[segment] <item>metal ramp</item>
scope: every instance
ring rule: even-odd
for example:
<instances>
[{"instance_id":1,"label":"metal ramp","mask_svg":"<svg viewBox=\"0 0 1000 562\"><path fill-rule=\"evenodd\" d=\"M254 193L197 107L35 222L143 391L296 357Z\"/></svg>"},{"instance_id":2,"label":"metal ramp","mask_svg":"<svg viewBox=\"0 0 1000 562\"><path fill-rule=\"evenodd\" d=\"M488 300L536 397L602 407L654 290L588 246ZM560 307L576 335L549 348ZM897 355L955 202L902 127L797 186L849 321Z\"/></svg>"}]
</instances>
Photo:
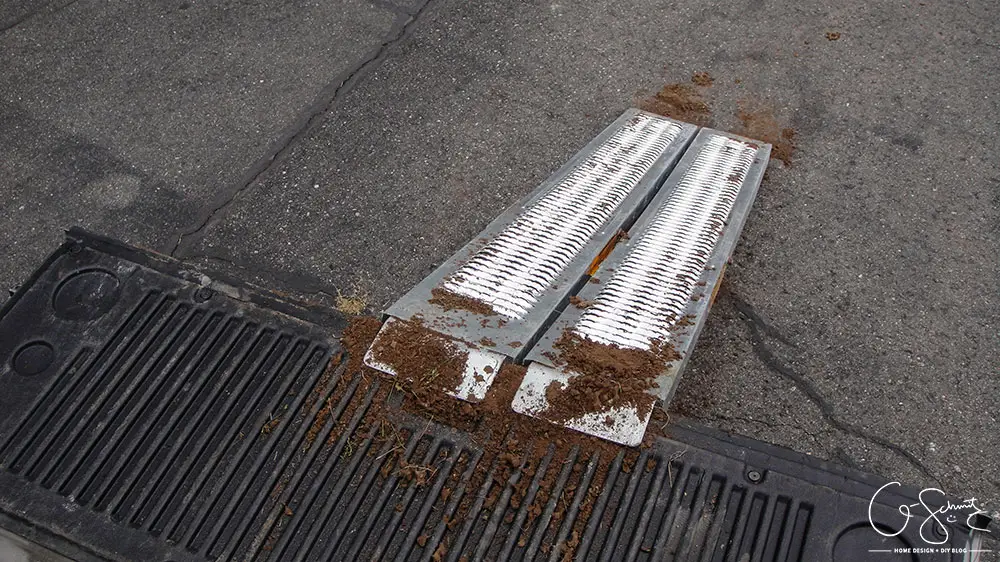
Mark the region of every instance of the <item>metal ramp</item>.
<instances>
[{"instance_id":1,"label":"metal ramp","mask_svg":"<svg viewBox=\"0 0 1000 562\"><path fill-rule=\"evenodd\" d=\"M398 321L414 322L439 335L441 345L468 356L461 384L445 390L457 398L473 402L481 401L504 360L520 361L570 296L585 282L596 258L613 245L651 199L694 136L696 126L630 109L523 200L516 204L385 312L391 318L384 329L390 332ZM397 369L370 351L365 362L372 367L394 375Z\"/></svg>"},{"instance_id":2,"label":"metal ramp","mask_svg":"<svg viewBox=\"0 0 1000 562\"><path fill-rule=\"evenodd\" d=\"M600 265L594 276L602 282L584 286L575 301L584 305L568 307L544 334L528 355L528 373L513 403L514 411L556 421L571 428L632 447L641 441L656 400L668 402L704 323L727 262L735 246L767 164L770 146L703 128L629 235L629 239L620 243ZM575 336L614 349L634 350L648 354L655 371L644 374L651 386L645 396L610 397L605 408L572 417L551 418L553 384L560 390L573 385L581 374L565 356L559 343Z\"/></svg>"},{"instance_id":3,"label":"metal ramp","mask_svg":"<svg viewBox=\"0 0 1000 562\"><path fill-rule=\"evenodd\" d=\"M415 323L436 336L434 344L465 362L461 378L450 379L442 390L465 401L482 401L505 360L529 364L528 375L512 404L514 410L626 445L639 443L656 401L668 400L703 323L727 261L734 248L768 162L770 145L630 109L521 203L508 210L477 237L387 310L388 321L366 357L366 364L392 375L398 372L384 349L402 323ZM627 367L634 361L645 368L625 372L610 364L611 357ZM610 360L583 365L580 355L593 359L604 353ZM588 346L588 353L565 353L570 344ZM581 385L597 385L589 390L572 390ZM603 394L599 386L616 386ZM595 395L598 401L582 408Z\"/></svg>"}]
</instances>

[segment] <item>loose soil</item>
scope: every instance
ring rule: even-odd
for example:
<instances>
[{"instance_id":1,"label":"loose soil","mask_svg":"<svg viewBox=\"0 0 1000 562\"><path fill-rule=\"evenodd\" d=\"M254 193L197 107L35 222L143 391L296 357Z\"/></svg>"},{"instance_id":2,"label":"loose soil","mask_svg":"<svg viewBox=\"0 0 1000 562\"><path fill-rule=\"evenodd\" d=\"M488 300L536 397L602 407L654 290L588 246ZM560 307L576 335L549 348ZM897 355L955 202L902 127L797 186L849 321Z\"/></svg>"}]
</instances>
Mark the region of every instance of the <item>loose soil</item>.
<instances>
[{"instance_id":1,"label":"loose soil","mask_svg":"<svg viewBox=\"0 0 1000 562\"><path fill-rule=\"evenodd\" d=\"M396 321L387 325L384 334L372 348L372 355L379 361L393 368L397 374L398 379L408 383L413 391L453 391L461 384L468 353L458 345L439 333L427 329L418 321Z\"/></svg>"},{"instance_id":2,"label":"loose soil","mask_svg":"<svg viewBox=\"0 0 1000 562\"><path fill-rule=\"evenodd\" d=\"M410 435L402 426L406 412L462 430L484 451L466 484L455 477L469 460L460 458L441 493L444 500L456 492L461 494L457 512L447 522L445 534L435 553L443 557L467 518L480 516L473 511L478 499L482 498L481 510L490 510L506 490L511 490L511 509L528 504L527 515L519 542L526 544L534 530L533 521L543 513L565 462L572 462L570 481L564 488L549 523L549 529L558 528L580 486L588 487L578 515L566 542L554 545L548 536L541 546L546 553L556 549L563 560L571 560L613 460L623 454L625 467L636 458L638 452L537 419L513 412L510 405L527 369L505 362L483 401L475 405L451 397L441 390L462 374L455 366L465 359L433 333L429 342L426 329L418 323L407 323L385 333L374 353L401 374L393 378L364 366L361 360L380 328L378 319L359 317L352 320L342 339L349 361L328 403L336 404L354 386L354 397L327 441L330 446L347 432L346 421L353 418L359 397L374 393L370 406L354 435L365 435L374 432L380 445L371 450L389 449L381 475L398 478L401 486L427 486L436 479L437 463L427 466L410 464L405 457L405 444ZM589 358L599 363L583 372L593 374L619 361L625 361L613 372L620 373L631 367L639 369L636 381L646 380L659 359L640 356L625 350L566 343L563 352L575 366ZM530 484L550 453L551 462L544 470L537 493L531 496ZM588 464L597 463L592 482L582 482ZM660 430L651 426L643 446L649 446ZM432 537L438 523L431 523L421 532ZM640 382L626 383L629 389L643 387Z\"/></svg>"},{"instance_id":3,"label":"loose soil","mask_svg":"<svg viewBox=\"0 0 1000 562\"><path fill-rule=\"evenodd\" d=\"M432 297L428 302L436 305L447 311L459 309L468 311L485 316L492 316L497 314L495 310L487 303L440 288L436 288L431 291Z\"/></svg>"},{"instance_id":4,"label":"loose soil","mask_svg":"<svg viewBox=\"0 0 1000 562\"><path fill-rule=\"evenodd\" d=\"M771 109L767 108L758 108L751 110L746 102L740 102L738 109L737 116L742 126L738 133L749 138L760 140L772 145L771 157L780 160L787 166L792 166L792 156L795 151L794 139L795 135L794 129L780 126L775 118Z\"/></svg>"},{"instance_id":5,"label":"loose soil","mask_svg":"<svg viewBox=\"0 0 1000 562\"><path fill-rule=\"evenodd\" d=\"M591 300L584 299L578 295L574 295L569 298L570 304L578 308L583 309L587 308L593 305L595 301Z\"/></svg>"},{"instance_id":6,"label":"loose soil","mask_svg":"<svg viewBox=\"0 0 1000 562\"><path fill-rule=\"evenodd\" d=\"M663 373L668 362L679 359L680 355L668 344L655 342L650 351L597 343L567 330L553 346L560 352L557 358L560 366L577 373L565 387L555 382L546 389L546 399L550 405L543 415L554 422L565 422L593 412L608 412L615 408L630 406L643 410L651 405L654 400L647 391L656 388L655 379Z\"/></svg>"},{"instance_id":7,"label":"loose soil","mask_svg":"<svg viewBox=\"0 0 1000 562\"><path fill-rule=\"evenodd\" d=\"M714 81L712 77L706 72L695 72L692 77L691 80L695 85L703 87L711 87Z\"/></svg>"},{"instance_id":8,"label":"loose soil","mask_svg":"<svg viewBox=\"0 0 1000 562\"><path fill-rule=\"evenodd\" d=\"M772 145L771 157L782 162L787 166L791 166L793 154L796 150L794 129L779 125L771 109L757 104L752 108L747 101L740 101L737 106L737 117L740 123L737 133L743 136L763 141ZM653 96L636 102L640 109L701 126L711 126L711 110L693 85L681 83L665 85ZM715 80L707 73L697 71L690 80L700 87L710 87ZM840 33L830 32L828 39L833 40L839 39ZM740 80L736 78L735 83L739 84Z\"/></svg>"},{"instance_id":9,"label":"loose soil","mask_svg":"<svg viewBox=\"0 0 1000 562\"><path fill-rule=\"evenodd\" d=\"M652 97L639 101L639 109L701 126L709 126L711 122L711 111L696 89L691 84L667 84Z\"/></svg>"}]
</instances>

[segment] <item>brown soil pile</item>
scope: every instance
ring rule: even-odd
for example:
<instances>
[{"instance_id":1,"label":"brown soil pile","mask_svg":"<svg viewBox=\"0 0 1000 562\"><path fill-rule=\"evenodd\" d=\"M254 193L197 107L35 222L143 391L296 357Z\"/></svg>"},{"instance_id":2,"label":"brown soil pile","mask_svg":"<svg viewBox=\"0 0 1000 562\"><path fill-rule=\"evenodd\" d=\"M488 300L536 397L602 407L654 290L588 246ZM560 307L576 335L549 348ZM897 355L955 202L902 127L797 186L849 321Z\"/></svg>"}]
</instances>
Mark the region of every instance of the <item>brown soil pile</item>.
<instances>
[{"instance_id":1,"label":"brown soil pile","mask_svg":"<svg viewBox=\"0 0 1000 562\"><path fill-rule=\"evenodd\" d=\"M578 295L574 295L569 298L570 304L578 308L584 309L589 307L593 305L595 301L591 300L584 299Z\"/></svg>"},{"instance_id":2,"label":"brown soil pile","mask_svg":"<svg viewBox=\"0 0 1000 562\"><path fill-rule=\"evenodd\" d=\"M826 32L825 37L830 41L834 41L839 40L841 36L841 32Z\"/></svg>"},{"instance_id":3,"label":"brown soil pile","mask_svg":"<svg viewBox=\"0 0 1000 562\"><path fill-rule=\"evenodd\" d=\"M559 351L558 361L568 369L578 373L565 387L552 383L546 390L546 398L550 406L544 416L554 421L566 421L591 412L606 412L618 407L633 406L641 410L650 406L656 400L646 392L656 387L655 379L663 373L667 363L681 357L670 345L656 343L651 351L620 347L594 342L567 330L553 346Z\"/></svg>"},{"instance_id":4,"label":"brown soil pile","mask_svg":"<svg viewBox=\"0 0 1000 562\"><path fill-rule=\"evenodd\" d=\"M486 316L497 315L496 311L489 304L440 288L436 288L431 291L432 297L428 302L436 305L447 311L458 309L469 311L478 314Z\"/></svg>"},{"instance_id":5,"label":"brown soil pile","mask_svg":"<svg viewBox=\"0 0 1000 562\"><path fill-rule=\"evenodd\" d=\"M506 490L511 492L508 519L513 517L511 510L528 504L528 518L523 524L519 544L529 541L534 520L541 515L552 498L550 494L566 463L572 462L570 480L556 505L548 528L558 528L579 488L587 486L587 492L568 540L559 545L544 539L541 549L546 552L557 551L564 560L570 560L588 521L612 460L622 454L634 460L638 453L611 443L513 412L510 405L525 373L526 368L506 363L500 370L484 401L476 405L457 400L426 384L431 370L439 369L433 381L440 381L457 357L425 340L427 330L418 324L410 324L386 333L380 344L402 376L391 377L365 367L361 360L379 328L378 320L371 318L355 318L341 340L348 353L348 365L328 403L335 403L355 384L354 397L376 393L355 435L373 431L384 448L390 447L382 477L397 476L403 485L421 486L433 481L437 467L409 464L405 458L406 431L397 429L400 411L407 411L465 431L484 451L464 489L457 513L448 521L447 530L435 554L445 555L463 521L493 507ZM462 484L451 475L441 495L446 499ZM534 496L529 495L531 482L544 465L540 488ZM597 462L597 470L592 481L585 482L586 467L589 462ZM340 438L347 429L342 421L340 426L330 434L328 445ZM340 419L349 420L353 415L356 399ZM457 470L461 473L469 460L459 458ZM552 463L544 467L545 459L551 453ZM430 536L435 529L427 528L422 531ZM434 350L415 349L427 344Z\"/></svg>"},{"instance_id":6,"label":"brown soil pile","mask_svg":"<svg viewBox=\"0 0 1000 562\"><path fill-rule=\"evenodd\" d=\"M714 81L712 77L706 72L695 72L692 77L690 81L698 86L705 87L711 87Z\"/></svg>"},{"instance_id":7,"label":"brown soil pile","mask_svg":"<svg viewBox=\"0 0 1000 562\"><path fill-rule=\"evenodd\" d=\"M410 392L419 400L426 401L446 392L453 391L460 386L469 353L443 335L425 328L419 321L396 321L389 324L382 336L372 348L372 354L379 361L393 368L397 374L397 382L402 381L406 383Z\"/></svg>"},{"instance_id":8,"label":"brown soil pile","mask_svg":"<svg viewBox=\"0 0 1000 562\"><path fill-rule=\"evenodd\" d=\"M364 368L363 359L365 353L381 328L382 322L377 318L365 316L351 317L348 327L344 331L341 337L341 342L347 352L348 362L346 369L346 373L361 373Z\"/></svg>"},{"instance_id":9,"label":"brown soil pile","mask_svg":"<svg viewBox=\"0 0 1000 562\"><path fill-rule=\"evenodd\" d=\"M753 111L749 110L745 105L741 103L737 112L737 116L743 126L738 133L749 138L760 140L772 145L771 157L780 160L787 166L791 166L795 146L794 142L795 132L793 128L782 128L774 117L772 109L763 108Z\"/></svg>"},{"instance_id":10,"label":"brown soil pile","mask_svg":"<svg viewBox=\"0 0 1000 562\"><path fill-rule=\"evenodd\" d=\"M639 108L645 111L673 118L682 121L702 126L709 126L711 122L711 111L695 88L687 84L667 84L653 96L639 102Z\"/></svg>"}]
</instances>

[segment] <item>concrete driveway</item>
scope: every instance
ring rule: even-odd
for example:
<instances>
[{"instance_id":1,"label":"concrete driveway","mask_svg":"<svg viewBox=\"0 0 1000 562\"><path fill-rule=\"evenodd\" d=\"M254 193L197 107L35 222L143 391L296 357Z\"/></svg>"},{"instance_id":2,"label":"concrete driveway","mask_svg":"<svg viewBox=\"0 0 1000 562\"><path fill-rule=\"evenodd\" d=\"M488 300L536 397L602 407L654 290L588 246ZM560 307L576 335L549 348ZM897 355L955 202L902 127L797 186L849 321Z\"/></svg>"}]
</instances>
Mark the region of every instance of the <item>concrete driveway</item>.
<instances>
[{"instance_id":1,"label":"concrete driveway","mask_svg":"<svg viewBox=\"0 0 1000 562\"><path fill-rule=\"evenodd\" d=\"M688 82L694 72L709 72L715 83L702 89L717 129L737 129L739 104L770 110L780 124L797 130L793 166L772 164L673 409L711 425L897 479L1000 506L1000 152L996 147L1000 118L1000 6L994 2L708 1L547 2L432 0L428 3L169 0L152 4L15 0L0 6L0 286L16 286L61 241L62 229L75 224L215 270L222 270L321 306L333 305L337 295L364 294L372 312L392 302L574 153L624 109L668 83Z\"/></svg>"}]
</instances>

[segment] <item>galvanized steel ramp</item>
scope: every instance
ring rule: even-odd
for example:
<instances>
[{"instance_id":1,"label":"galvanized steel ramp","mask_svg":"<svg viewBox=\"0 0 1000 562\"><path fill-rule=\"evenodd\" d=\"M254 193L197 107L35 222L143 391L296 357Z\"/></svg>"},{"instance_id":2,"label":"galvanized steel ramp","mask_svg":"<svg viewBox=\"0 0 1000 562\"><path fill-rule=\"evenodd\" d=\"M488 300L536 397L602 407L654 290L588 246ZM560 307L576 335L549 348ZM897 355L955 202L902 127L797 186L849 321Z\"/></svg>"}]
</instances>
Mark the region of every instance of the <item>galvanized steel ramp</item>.
<instances>
[{"instance_id":1,"label":"galvanized steel ramp","mask_svg":"<svg viewBox=\"0 0 1000 562\"><path fill-rule=\"evenodd\" d=\"M585 284L573 298L584 305L566 307L529 353L528 374L512 405L517 412L547 418L551 407L547 398L553 385L572 386L579 366L565 360L558 342L570 335L615 348L635 350L661 356L647 399L614 405L560 421L564 426L630 446L637 445L642 439L656 401L668 402L706 319L727 262L735 246L766 166L770 147L703 128L634 226L628 231L628 238L619 243L592 273L601 282Z\"/></svg>"},{"instance_id":2,"label":"galvanized steel ramp","mask_svg":"<svg viewBox=\"0 0 1000 562\"><path fill-rule=\"evenodd\" d=\"M631 447L641 442L655 404L668 401L704 322L727 261L734 248L768 162L770 145L630 109L524 200L510 209L389 309L382 337L400 322L416 322L439 337L442 345L467 358L462 381L446 391L472 403L483 399L503 361L529 364L528 375L512 404L514 410ZM373 347L366 359L369 366L394 375L397 370ZM629 366L634 362L648 367L620 373L611 363ZM578 407L593 398L590 409Z\"/></svg>"},{"instance_id":3,"label":"galvanized steel ramp","mask_svg":"<svg viewBox=\"0 0 1000 562\"><path fill-rule=\"evenodd\" d=\"M241 560L834 560L865 560L869 549L921 545L915 524L897 538L883 538L868 528L868 500L885 481L748 440L734 438L691 425L673 425L641 451L609 446L598 453L575 447L513 462L490 454L468 434L399 410L399 392L390 408L380 411L380 383L346 379L337 318L320 317L251 287L188 270L178 263L72 230L63 245L0 311L0 528L0 552L30 560ZM915 502L915 490L892 487L874 504L873 519L887 528L899 528L898 504ZM946 545L966 546L970 530L960 522L948 525ZM926 556L927 560L962 560L958 554ZM391 421L393 438L388 438L384 413Z\"/></svg>"},{"instance_id":4,"label":"galvanized steel ramp","mask_svg":"<svg viewBox=\"0 0 1000 562\"><path fill-rule=\"evenodd\" d=\"M666 173L672 169L695 133L697 127L630 109L530 194L496 219L482 232L386 311L391 318L407 321L419 320L422 325L441 335L443 340L468 352L469 362L463 382L450 392L457 398L474 402L482 400L503 360L520 360L572 294L587 279L596 259L619 239L658 190ZM366 359L369 366L391 373L395 371L372 354Z\"/></svg>"}]
</instances>

